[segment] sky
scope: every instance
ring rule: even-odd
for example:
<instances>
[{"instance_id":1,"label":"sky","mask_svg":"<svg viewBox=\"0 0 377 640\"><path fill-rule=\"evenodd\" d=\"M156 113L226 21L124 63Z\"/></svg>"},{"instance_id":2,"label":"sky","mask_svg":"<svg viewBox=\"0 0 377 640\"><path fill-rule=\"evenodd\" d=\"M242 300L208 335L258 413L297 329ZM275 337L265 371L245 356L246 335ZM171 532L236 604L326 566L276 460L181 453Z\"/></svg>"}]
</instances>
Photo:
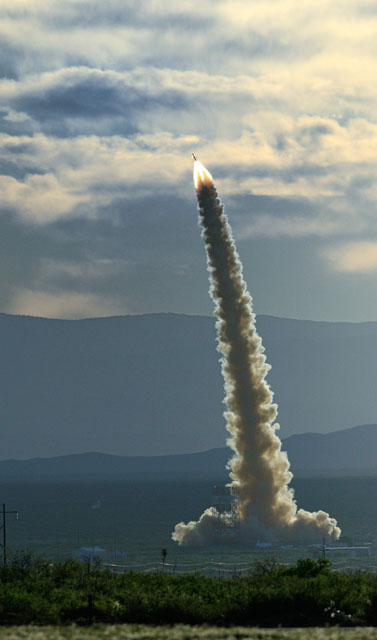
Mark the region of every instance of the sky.
<instances>
[{"instance_id":1,"label":"sky","mask_svg":"<svg viewBox=\"0 0 377 640\"><path fill-rule=\"evenodd\" d=\"M297 0L179 0L106 0L2 0L0 18L0 312L67 318L162 312L211 314L204 249L197 222L196 199L192 179L192 151L209 168L226 207L257 314L334 321L377 321L377 191L376 186L377 128L376 56L377 52L377 6L373 0Z\"/></svg>"}]
</instances>

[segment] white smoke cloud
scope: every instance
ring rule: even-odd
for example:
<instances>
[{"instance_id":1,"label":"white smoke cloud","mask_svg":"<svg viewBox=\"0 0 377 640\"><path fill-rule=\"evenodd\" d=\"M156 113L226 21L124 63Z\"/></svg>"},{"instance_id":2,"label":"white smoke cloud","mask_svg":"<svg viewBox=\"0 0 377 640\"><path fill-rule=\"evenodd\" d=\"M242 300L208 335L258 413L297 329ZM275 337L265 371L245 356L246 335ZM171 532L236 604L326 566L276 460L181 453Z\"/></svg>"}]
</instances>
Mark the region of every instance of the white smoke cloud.
<instances>
[{"instance_id":1,"label":"white smoke cloud","mask_svg":"<svg viewBox=\"0 0 377 640\"><path fill-rule=\"evenodd\" d=\"M262 530L269 535L278 538L314 539L322 534L337 539L341 532L335 520L323 511L309 512L302 509L298 510L293 490L288 486L292 478L286 453L281 451L281 442L276 433L277 406L273 401L273 395L265 378L270 368L266 361L262 342L256 331L255 318L251 306L251 299L242 276L242 266L237 253L228 221L217 195L211 176L199 162L195 162L195 182L199 205L199 214L206 249L210 283L210 293L215 305L218 348L222 355L222 371L224 379L227 429L230 434L226 444L235 452L229 463L230 477L236 492L242 535L252 538ZM216 536L217 514L207 509L197 522L177 524L172 536L177 543L192 545L212 542Z\"/></svg>"}]
</instances>

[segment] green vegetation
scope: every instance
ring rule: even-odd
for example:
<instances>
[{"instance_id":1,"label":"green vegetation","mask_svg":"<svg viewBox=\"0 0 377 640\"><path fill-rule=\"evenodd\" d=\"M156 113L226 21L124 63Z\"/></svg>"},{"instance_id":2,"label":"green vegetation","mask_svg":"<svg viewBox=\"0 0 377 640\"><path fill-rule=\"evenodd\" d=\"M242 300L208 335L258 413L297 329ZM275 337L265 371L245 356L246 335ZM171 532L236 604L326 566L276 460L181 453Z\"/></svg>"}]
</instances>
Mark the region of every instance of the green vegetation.
<instances>
[{"instance_id":1,"label":"green vegetation","mask_svg":"<svg viewBox=\"0 0 377 640\"><path fill-rule=\"evenodd\" d=\"M0 628L0 640L95 640L105 638L109 640L377 640L377 629L367 628L344 629L335 628L277 629L272 630L240 627L221 628L217 627L177 625L173 626L160 626L154 627L143 625L125 625L94 625L89 628L75 626L57 627L47 626L43 627L27 626Z\"/></svg>"},{"instance_id":2,"label":"green vegetation","mask_svg":"<svg viewBox=\"0 0 377 640\"><path fill-rule=\"evenodd\" d=\"M256 563L248 576L224 579L204 577L198 574L165 575L163 571L154 574L132 572L116 575L100 568L100 563L86 562L80 563L71 559L51 563L24 552L15 555L10 564L0 570L0 619L3 624L53 624L132 623L157 625L174 624L229 626L233 625L275 627L279 625L296 627L333 625L348 626L377 625L377 578L366 571L349 574L331 571L327 560L302 559L288 568L272 560Z\"/></svg>"}]
</instances>

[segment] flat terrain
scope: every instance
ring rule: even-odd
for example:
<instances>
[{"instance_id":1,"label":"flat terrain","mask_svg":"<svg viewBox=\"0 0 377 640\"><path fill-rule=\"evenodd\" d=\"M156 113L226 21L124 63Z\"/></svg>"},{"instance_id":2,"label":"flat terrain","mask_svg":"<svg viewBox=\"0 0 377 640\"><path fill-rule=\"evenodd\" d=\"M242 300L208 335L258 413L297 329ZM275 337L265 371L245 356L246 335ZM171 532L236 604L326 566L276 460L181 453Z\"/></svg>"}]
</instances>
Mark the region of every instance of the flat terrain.
<instances>
[{"instance_id":1,"label":"flat terrain","mask_svg":"<svg viewBox=\"0 0 377 640\"><path fill-rule=\"evenodd\" d=\"M377 628L366 628L344 629L335 628L273 629L261 629L237 627L229 628L207 627L192 627L185 625L151 627L143 625L112 625L110 626L94 626L90 628L85 628L72 626L66 627L36 627L28 626L0 628L0 640L93 640L105 638L109 640L214 640L352 640L377 640Z\"/></svg>"},{"instance_id":2,"label":"flat terrain","mask_svg":"<svg viewBox=\"0 0 377 640\"><path fill-rule=\"evenodd\" d=\"M173 481L102 481L94 479L86 482L17 482L1 483L0 503L5 502L8 510L18 509L20 514L19 520L10 514L7 519L7 541L10 549L31 549L40 554L57 559L66 557L83 546L89 547L98 546L108 551L107 560L130 565L160 561L162 547L168 550L167 561L176 565L208 561L231 562L249 562L267 555L274 555L284 562L294 561L299 557L308 556L308 551L298 547L280 548L257 549L253 546L240 546L234 543L210 549L187 549L178 547L171 539L171 533L176 522L197 519L212 500L211 483L207 480L200 479ZM368 542L372 544L372 555L376 556L377 540L377 478L358 478L304 479L294 478L293 484L299 506L311 510L324 509L337 519L343 531L342 539L345 544L358 545ZM376 566L377 562L373 556L371 563Z\"/></svg>"}]
</instances>

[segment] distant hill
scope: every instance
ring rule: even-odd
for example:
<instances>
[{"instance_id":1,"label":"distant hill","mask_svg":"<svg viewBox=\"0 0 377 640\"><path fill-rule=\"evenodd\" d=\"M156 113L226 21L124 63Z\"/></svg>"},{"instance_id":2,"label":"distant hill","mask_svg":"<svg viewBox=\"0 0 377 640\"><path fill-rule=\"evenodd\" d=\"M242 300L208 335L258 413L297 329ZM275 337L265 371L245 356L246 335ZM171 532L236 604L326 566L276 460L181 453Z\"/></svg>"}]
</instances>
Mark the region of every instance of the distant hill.
<instances>
[{"instance_id":1,"label":"distant hill","mask_svg":"<svg viewBox=\"0 0 377 640\"><path fill-rule=\"evenodd\" d=\"M230 452L228 448L219 448L192 454L187 454L164 456L140 456L132 457L103 454L95 452L50 458L36 458L28 460L12 460L0 461L0 478L9 477L19 478L28 477L48 478L73 476L77 477L96 476L101 476L182 475L200 476L205 475L223 475Z\"/></svg>"},{"instance_id":2,"label":"distant hill","mask_svg":"<svg viewBox=\"0 0 377 640\"><path fill-rule=\"evenodd\" d=\"M214 318L173 314L159 314L78 320L57 320L0 314L0 459L60 456L91 451L129 456L142 456L187 453L223 447L226 437L221 373L216 349ZM283 438L296 433L327 432L346 428L355 424L374 423L377 418L377 323L327 323L258 316L257 325L266 349L267 360L272 366L268 379L279 405L279 421Z\"/></svg>"},{"instance_id":3,"label":"distant hill","mask_svg":"<svg viewBox=\"0 0 377 640\"><path fill-rule=\"evenodd\" d=\"M129 476L136 478L148 478L157 476L172 477L183 476L190 477L207 476L217 479L228 476L225 467L231 453L230 448L222 447L199 453L165 456L124 457L98 453L89 453L49 458L39 458L27 460L12 460L0 461L0 479L11 478L17 479L28 478L71 478ZM371 475L377 475L377 425L365 425L327 434L302 434L289 437L283 441L283 450L287 451L293 472L298 476Z\"/></svg>"},{"instance_id":4,"label":"distant hill","mask_svg":"<svg viewBox=\"0 0 377 640\"><path fill-rule=\"evenodd\" d=\"M283 443L283 448L287 451L293 471L301 475L324 474L329 475L343 473L372 474L377 475L377 424L370 424L325 434L311 433L296 435L286 438Z\"/></svg>"}]
</instances>

